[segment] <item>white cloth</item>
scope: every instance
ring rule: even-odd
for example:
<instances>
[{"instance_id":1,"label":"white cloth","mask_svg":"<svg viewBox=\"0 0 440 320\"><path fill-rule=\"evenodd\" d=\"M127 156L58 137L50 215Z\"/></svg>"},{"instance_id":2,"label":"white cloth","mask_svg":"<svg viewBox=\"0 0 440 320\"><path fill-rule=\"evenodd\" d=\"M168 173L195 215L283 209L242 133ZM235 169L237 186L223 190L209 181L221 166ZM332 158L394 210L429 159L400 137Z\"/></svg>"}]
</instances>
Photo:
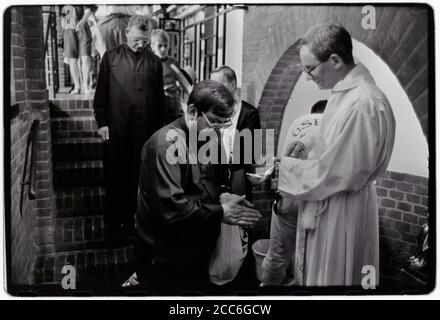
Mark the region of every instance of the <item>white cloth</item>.
<instances>
[{"instance_id":1,"label":"white cloth","mask_svg":"<svg viewBox=\"0 0 440 320\"><path fill-rule=\"evenodd\" d=\"M281 155L284 155L287 149L290 144L296 141L300 141L305 145L305 149L302 153L305 157L310 152L315 142L315 138L319 132L319 126L322 118L322 114L315 113L313 114L309 114L303 115L294 120L289 128L285 139L283 144L282 151Z\"/></svg>"},{"instance_id":2,"label":"white cloth","mask_svg":"<svg viewBox=\"0 0 440 320\"><path fill-rule=\"evenodd\" d=\"M283 157L280 164L279 189L283 195L302 201L299 210L299 220L308 217L310 224L307 228L304 269L304 284L308 286L353 285L361 285L363 265L375 266L377 286L379 275L379 222L376 192L373 183L376 177L386 170L392 153L395 134L395 119L388 101L384 94L378 89L370 73L363 65L359 64L342 80L337 83L332 90L322 120L318 139L307 160Z\"/></svg>"}]
</instances>

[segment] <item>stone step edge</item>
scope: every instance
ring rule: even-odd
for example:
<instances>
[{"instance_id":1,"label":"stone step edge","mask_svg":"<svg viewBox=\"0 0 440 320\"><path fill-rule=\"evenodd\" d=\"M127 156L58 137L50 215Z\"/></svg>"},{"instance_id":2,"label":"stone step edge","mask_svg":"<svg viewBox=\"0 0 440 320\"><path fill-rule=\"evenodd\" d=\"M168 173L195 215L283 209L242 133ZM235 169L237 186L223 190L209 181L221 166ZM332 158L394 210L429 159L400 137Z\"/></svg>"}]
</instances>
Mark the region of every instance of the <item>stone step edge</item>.
<instances>
[{"instance_id":1,"label":"stone step edge","mask_svg":"<svg viewBox=\"0 0 440 320\"><path fill-rule=\"evenodd\" d=\"M53 122L58 121L76 121L87 120L91 120L95 121L96 120L94 116L92 115L88 116L79 116L61 117L51 118L52 123Z\"/></svg>"},{"instance_id":2,"label":"stone step edge","mask_svg":"<svg viewBox=\"0 0 440 320\"><path fill-rule=\"evenodd\" d=\"M100 195L106 195L106 191L105 187L101 186L86 186L82 187L78 187L64 188L60 188L56 190L54 190L55 192L55 197L57 194L61 194L60 195L65 193L77 191L86 191L92 190L95 194L95 192Z\"/></svg>"},{"instance_id":3,"label":"stone step edge","mask_svg":"<svg viewBox=\"0 0 440 320\"><path fill-rule=\"evenodd\" d=\"M99 137L90 137L78 138L74 137L72 138L53 138L52 141L53 144L102 144L105 142Z\"/></svg>"},{"instance_id":4,"label":"stone step edge","mask_svg":"<svg viewBox=\"0 0 440 320\"><path fill-rule=\"evenodd\" d=\"M114 264L121 265L128 265L134 264L134 261L129 259L129 251L133 251L133 245L122 245L122 246L113 248L91 249L77 250L73 251L61 252L54 252L56 253L38 255L36 259L32 269L32 273L34 274L38 272L44 273L46 269L44 266L44 261L49 257L54 257L54 263L53 267L48 269L49 270L55 272L55 264L57 257L62 256L74 255L83 254L86 256L90 253L94 253L95 257L94 262L96 263L89 265L84 265L79 267L86 268L94 268L102 266L107 266L108 264L107 257L103 263L97 259L98 254L102 254L106 255L111 250L116 258L117 256L116 251L122 251L124 256L124 260L119 260L114 262ZM59 281L40 281L35 284L39 285L44 284L59 284ZM39 260L43 258L43 264L41 268L37 269ZM78 265L75 256L75 262L72 266L78 267ZM66 261L66 265L72 265ZM77 279L81 281L81 278Z\"/></svg>"},{"instance_id":5,"label":"stone step edge","mask_svg":"<svg viewBox=\"0 0 440 320\"><path fill-rule=\"evenodd\" d=\"M92 115L94 115L94 109L85 107L72 109L62 109L55 105L50 104L50 113L55 115L58 114L60 115L60 118L64 118L66 116L74 116L76 112L77 113L89 113Z\"/></svg>"},{"instance_id":6,"label":"stone step edge","mask_svg":"<svg viewBox=\"0 0 440 320\"><path fill-rule=\"evenodd\" d=\"M86 216L68 217L55 217L53 218L55 225L56 227L57 225L57 223L56 222L60 220L83 220L87 218L100 219L104 219L104 214L100 215L99 215L91 217Z\"/></svg>"},{"instance_id":7,"label":"stone step edge","mask_svg":"<svg viewBox=\"0 0 440 320\"><path fill-rule=\"evenodd\" d=\"M102 169L103 167L103 161L101 160L88 160L86 161L58 161L52 166L54 166L54 170L73 169L79 169L77 170L84 169Z\"/></svg>"},{"instance_id":8,"label":"stone step edge","mask_svg":"<svg viewBox=\"0 0 440 320\"><path fill-rule=\"evenodd\" d=\"M129 244L131 245L122 245L118 247L109 248L93 249L88 249L71 251L63 252L57 252L46 254L41 254L37 255L34 266L34 271L37 266L38 261L41 259L45 259L50 257L54 257L55 258L61 255L71 255L84 254L86 255L90 253L95 253L95 257L98 253L105 253L109 251L113 251L114 252L118 250L123 250L125 254L125 261L128 262L128 258L127 253L125 250L134 250L133 245ZM42 270L44 270L44 266L43 264Z\"/></svg>"},{"instance_id":9,"label":"stone step edge","mask_svg":"<svg viewBox=\"0 0 440 320\"><path fill-rule=\"evenodd\" d=\"M66 222L71 222L71 227L69 228L72 232L72 241L66 243L63 235L61 241L54 246L71 245L92 242L104 242L110 240L105 236L107 236L106 227L104 219L104 212L103 214L92 216L84 216L62 217L54 217L53 223L54 229L54 234L57 234L57 230L61 230L61 232L64 232ZM85 234L86 230L91 231L91 233L95 235L92 239L86 239ZM81 240L75 240L75 232L79 229L81 233ZM92 223L90 226L86 226L86 221L90 219ZM99 238L95 239L97 232L101 235ZM94 221L99 220L96 222Z\"/></svg>"}]
</instances>

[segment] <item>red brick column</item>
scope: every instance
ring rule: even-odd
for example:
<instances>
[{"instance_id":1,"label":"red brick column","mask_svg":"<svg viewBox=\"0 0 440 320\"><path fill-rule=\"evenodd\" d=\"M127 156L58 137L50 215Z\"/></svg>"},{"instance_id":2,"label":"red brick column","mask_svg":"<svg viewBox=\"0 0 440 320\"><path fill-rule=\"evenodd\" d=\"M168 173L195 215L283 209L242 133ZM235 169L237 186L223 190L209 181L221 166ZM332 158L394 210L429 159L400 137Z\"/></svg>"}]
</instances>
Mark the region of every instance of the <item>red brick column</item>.
<instances>
[{"instance_id":1,"label":"red brick column","mask_svg":"<svg viewBox=\"0 0 440 320\"><path fill-rule=\"evenodd\" d=\"M11 119L11 248L12 278L13 284L29 284L33 282L32 269L37 254L43 252L51 252L53 248L52 214L54 207L54 200L52 184L52 165L49 104L44 71L44 64L45 54L44 50L43 19L41 7L37 6L11 7L11 71L14 83L11 91L12 101L17 103L18 114ZM37 168L36 200L29 200L26 186L24 196L23 214L21 217L19 210L20 205L21 181L24 167L26 143L31 125L36 118L40 121L36 159Z\"/></svg>"}]
</instances>

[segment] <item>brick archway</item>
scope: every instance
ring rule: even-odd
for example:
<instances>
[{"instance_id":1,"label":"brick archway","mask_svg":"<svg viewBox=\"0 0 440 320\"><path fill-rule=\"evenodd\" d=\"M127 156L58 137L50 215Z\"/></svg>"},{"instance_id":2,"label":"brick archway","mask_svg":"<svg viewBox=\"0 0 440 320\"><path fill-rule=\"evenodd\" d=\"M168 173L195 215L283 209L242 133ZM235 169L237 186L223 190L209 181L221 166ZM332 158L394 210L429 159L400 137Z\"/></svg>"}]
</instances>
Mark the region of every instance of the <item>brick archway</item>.
<instances>
[{"instance_id":1,"label":"brick archway","mask_svg":"<svg viewBox=\"0 0 440 320\"><path fill-rule=\"evenodd\" d=\"M262 127L265 129L274 129L275 137L275 148L277 149L278 142L284 111L287 105L292 92L302 72L296 67L300 63L299 58L299 53L296 42L287 49L278 61L269 77L263 90L258 109L259 109L260 113Z\"/></svg>"},{"instance_id":2,"label":"brick archway","mask_svg":"<svg viewBox=\"0 0 440 320\"><path fill-rule=\"evenodd\" d=\"M361 28L359 21L363 20L361 10L356 11L351 8L345 9L338 7L315 23L333 20L338 21L348 29L354 39L362 43L374 51L390 68L407 94L420 123L426 139L429 133L428 117L429 83L434 69L429 67L428 51L433 44L432 39L428 39L428 24L432 19L432 12L423 8L410 8L378 7L377 12L377 27L374 31L368 32ZM278 143L278 137L281 127L283 115L293 89L300 76L300 71L296 66L299 62L297 41L287 48L275 64L268 77L263 89L258 105L260 112L263 128L275 129L275 147ZM279 27L274 29L274 39L286 39L281 33L286 31Z\"/></svg>"}]
</instances>

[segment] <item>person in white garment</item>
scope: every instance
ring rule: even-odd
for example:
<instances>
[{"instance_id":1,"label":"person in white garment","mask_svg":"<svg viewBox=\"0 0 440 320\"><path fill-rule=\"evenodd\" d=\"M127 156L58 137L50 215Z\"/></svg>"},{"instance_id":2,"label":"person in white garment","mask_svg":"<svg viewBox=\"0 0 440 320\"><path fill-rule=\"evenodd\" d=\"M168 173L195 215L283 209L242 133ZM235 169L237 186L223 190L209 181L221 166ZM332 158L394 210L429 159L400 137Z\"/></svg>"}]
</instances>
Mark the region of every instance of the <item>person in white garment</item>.
<instances>
[{"instance_id":1,"label":"person in white garment","mask_svg":"<svg viewBox=\"0 0 440 320\"><path fill-rule=\"evenodd\" d=\"M296 118L289 128L282 149L282 155L295 157L296 158L306 159L309 153L312 149L315 143L316 138L318 135L319 125L328 100L320 100L313 105L310 111L310 114L306 114Z\"/></svg>"},{"instance_id":2,"label":"person in white garment","mask_svg":"<svg viewBox=\"0 0 440 320\"><path fill-rule=\"evenodd\" d=\"M354 64L351 36L345 28L334 22L313 27L300 41L299 53L301 65L309 80L313 80L320 89L332 89L321 122L319 136L306 160L285 156L281 157L279 165L279 178L278 187L281 195L299 201L298 220L298 232L304 236L296 241L305 243L302 249L296 251L296 260L303 260L298 282L306 286L348 286L361 285L364 277L369 276L368 284L379 285L379 223L378 206L374 180L387 169L393 148L395 135L395 119L389 103L382 91L377 86L369 71L361 64Z\"/></svg>"},{"instance_id":3,"label":"person in white garment","mask_svg":"<svg viewBox=\"0 0 440 320\"><path fill-rule=\"evenodd\" d=\"M295 284L295 271L294 264L295 240L297 223L298 205L291 197L282 198L278 192L273 207L270 230L270 242L268 251L263 264L263 283L266 285L290 285ZM295 119L291 124L288 130L280 153L285 156L290 156L302 159L307 159L309 153L313 147L315 140L319 133L319 127L323 113L327 104L327 100L320 100L313 105L309 114L302 115Z\"/></svg>"}]
</instances>

